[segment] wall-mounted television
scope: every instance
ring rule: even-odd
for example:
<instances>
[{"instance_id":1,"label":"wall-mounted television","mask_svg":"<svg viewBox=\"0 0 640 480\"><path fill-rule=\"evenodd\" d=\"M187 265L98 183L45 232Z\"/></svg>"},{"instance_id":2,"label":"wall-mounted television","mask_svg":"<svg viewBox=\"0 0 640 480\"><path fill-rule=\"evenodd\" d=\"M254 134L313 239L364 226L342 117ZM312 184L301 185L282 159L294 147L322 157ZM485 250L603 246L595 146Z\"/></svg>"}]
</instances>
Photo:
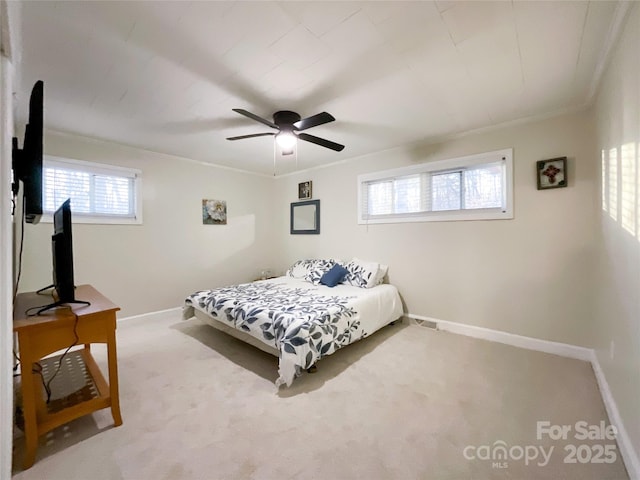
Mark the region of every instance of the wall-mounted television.
<instances>
[{"instance_id":1,"label":"wall-mounted television","mask_svg":"<svg viewBox=\"0 0 640 480\"><path fill-rule=\"evenodd\" d=\"M35 224L39 222L43 212L43 142L44 106L44 82L38 79L32 90L29 105L29 116L25 131L22 150L18 147L18 139L14 136L13 143L12 165L13 169L13 183L12 188L15 198L19 192L19 182L22 182L24 206L23 213L26 222Z\"/></svg>"}]
</instances>

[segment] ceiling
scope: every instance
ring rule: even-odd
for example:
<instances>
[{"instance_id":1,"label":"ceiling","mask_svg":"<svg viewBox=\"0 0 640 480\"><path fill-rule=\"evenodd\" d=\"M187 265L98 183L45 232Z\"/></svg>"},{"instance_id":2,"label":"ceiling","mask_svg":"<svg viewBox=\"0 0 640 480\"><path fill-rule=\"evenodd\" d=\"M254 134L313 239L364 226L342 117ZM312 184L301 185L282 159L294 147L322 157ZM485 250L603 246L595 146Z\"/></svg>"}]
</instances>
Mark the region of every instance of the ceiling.
<instances>
[{"instance_id":1,"label":"ceiling","mask_svg":"<svg viewBox=\"0 0 640 480\"><path fill-rule=\"evenodd\" d=\"M22 2L22 61L19 73L17 121L24 124L29 93L36 79L45 80L45 124L47 128L268 175L288 173L410 143L432 141L463 132L530 117L537 117L583 107L591 101L610 38L618 2L590 1L523 1L299 2L195 1L167 2L113 1L43 2ZM270 120L276 110L294 110L304 118L326 110L337 120L305 131L347 146L341 153L298 140L297 156L274 156L273 137L261 137L231 142L225 137L274 131L268 127L232 111L238 107Z\"/></svg>"}]
</instances>

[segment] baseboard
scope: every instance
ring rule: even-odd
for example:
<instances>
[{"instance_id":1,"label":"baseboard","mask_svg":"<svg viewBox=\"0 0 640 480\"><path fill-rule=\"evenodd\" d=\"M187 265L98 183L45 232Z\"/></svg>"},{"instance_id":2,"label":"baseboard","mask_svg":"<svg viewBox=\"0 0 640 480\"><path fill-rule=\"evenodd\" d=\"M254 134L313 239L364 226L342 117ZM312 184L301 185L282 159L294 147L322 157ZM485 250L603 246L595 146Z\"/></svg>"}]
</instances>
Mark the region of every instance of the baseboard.
<instances>
[{"instance_id":1,"label":"baseboard","mask_svg":"<svg viewBox=\"0 0 640 480\"><path fill-rule=\"evenodd\" d=\"M169 309L141 314L120 318L117 319L118 322L123 322L131 320L137 320L146 318L148 319L152 318L156 316L162 316L166 315L179 313L182 311L182 307L175 307Z\"/></svg>"},{"instance_id":2,"label":"baseboard","mask_svg":"<svg viewBox=\"0 0 640 480\"><path fill-rule=\"evenodd\" d=\"M611 392L594 349L514 334L497 330L422 316L408 313L404 316L434 329L523 348L590 362L594 372L610 423L616 426L618 433L616 439L627 471L631 480L640 480L640 461L625 428L614 398Z\"/></svg>"},{"instance_id":3,"label":"baseboard","mask_svg":"<svg viewBox=\"0 0 640 480\"><path fill-rule=\"evenodd\" d=\"M406 317L436 325L437 330L445 331L472 337L496 342L518 347L562 356L590 362L592 358L592 349L568 344L519 335L492 329L454 322L426 317L412 314L405 314Z\"/></svg>"},{"instance_id":4,"label":"baseboard","mask_svg":"<svg viewBox=\"0 0 640 480\"><path fill-rule=\"evenodd\" d=\"M616 439L628 473L632 480L640 480L640 459L635 451L628 435L604 373L599 362L597 354L592 349L592 355L591 362L600 390L607 413L611 424L615 425L618 431Z\"/></svg>"}]
</instances>

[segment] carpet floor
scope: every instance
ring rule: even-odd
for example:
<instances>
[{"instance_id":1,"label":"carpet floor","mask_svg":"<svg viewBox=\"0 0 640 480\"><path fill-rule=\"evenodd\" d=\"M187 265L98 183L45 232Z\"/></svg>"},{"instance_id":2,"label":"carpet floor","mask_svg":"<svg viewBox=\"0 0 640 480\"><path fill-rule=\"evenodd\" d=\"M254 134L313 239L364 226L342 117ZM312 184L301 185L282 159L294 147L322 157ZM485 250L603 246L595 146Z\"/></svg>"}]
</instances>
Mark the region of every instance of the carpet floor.
<instances>
[{"instance_id":1,"label":"carpet floor","mask_svg":"<svg viewBox=\"0 0 640 480\"><path fill-rule=\"evenodd\" d=\"M395 324L320 361L316 373L305 373L289 388L276 389L277 359L195 320L180 321L180 313L173 312L150 318L131 319L117 324L120 397L123 425L114 429L109 409L83 417L41 437L35 465L26 471L21 470L23 439L18 432L14 440L14 480L101 479L159 480L164 479L531 479L628 479L615 439L602 438L602 426L609 422L590 363L404 324ZM106 351L94 346L94 355L105 372ZM583 439L586 430L593 438Z\"/></svg>"}]
</instances>

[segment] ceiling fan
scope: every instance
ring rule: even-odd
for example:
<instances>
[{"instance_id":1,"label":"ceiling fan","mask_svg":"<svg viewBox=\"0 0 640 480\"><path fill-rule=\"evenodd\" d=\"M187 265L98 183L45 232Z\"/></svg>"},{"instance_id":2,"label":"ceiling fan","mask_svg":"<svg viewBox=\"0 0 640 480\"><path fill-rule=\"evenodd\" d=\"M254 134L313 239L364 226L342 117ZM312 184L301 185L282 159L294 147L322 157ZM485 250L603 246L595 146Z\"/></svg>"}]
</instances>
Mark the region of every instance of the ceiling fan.
<instances>
[{"instance_id":1,"label":"ceiling fan","mask_svg":"<svg viewBox=\"0 0 640 480\"><path fill-rule=\"evenodd\" d=\"M273 114L273 122L242 109L232 109L233 111L252 119L279 131L277 132L259 133L232 137L228 137L227 140L236 140L264 136L276 136L276 141L281 147L284 154L292 154L296 139L302 140L322 146L339 152L345 148L343 145L315 136L304 133L298 133L310 128L334 121L336 120L331 114L324 112L302 119L298 113L290 111L278 111Z\"/></svg>"}]
</instances>

